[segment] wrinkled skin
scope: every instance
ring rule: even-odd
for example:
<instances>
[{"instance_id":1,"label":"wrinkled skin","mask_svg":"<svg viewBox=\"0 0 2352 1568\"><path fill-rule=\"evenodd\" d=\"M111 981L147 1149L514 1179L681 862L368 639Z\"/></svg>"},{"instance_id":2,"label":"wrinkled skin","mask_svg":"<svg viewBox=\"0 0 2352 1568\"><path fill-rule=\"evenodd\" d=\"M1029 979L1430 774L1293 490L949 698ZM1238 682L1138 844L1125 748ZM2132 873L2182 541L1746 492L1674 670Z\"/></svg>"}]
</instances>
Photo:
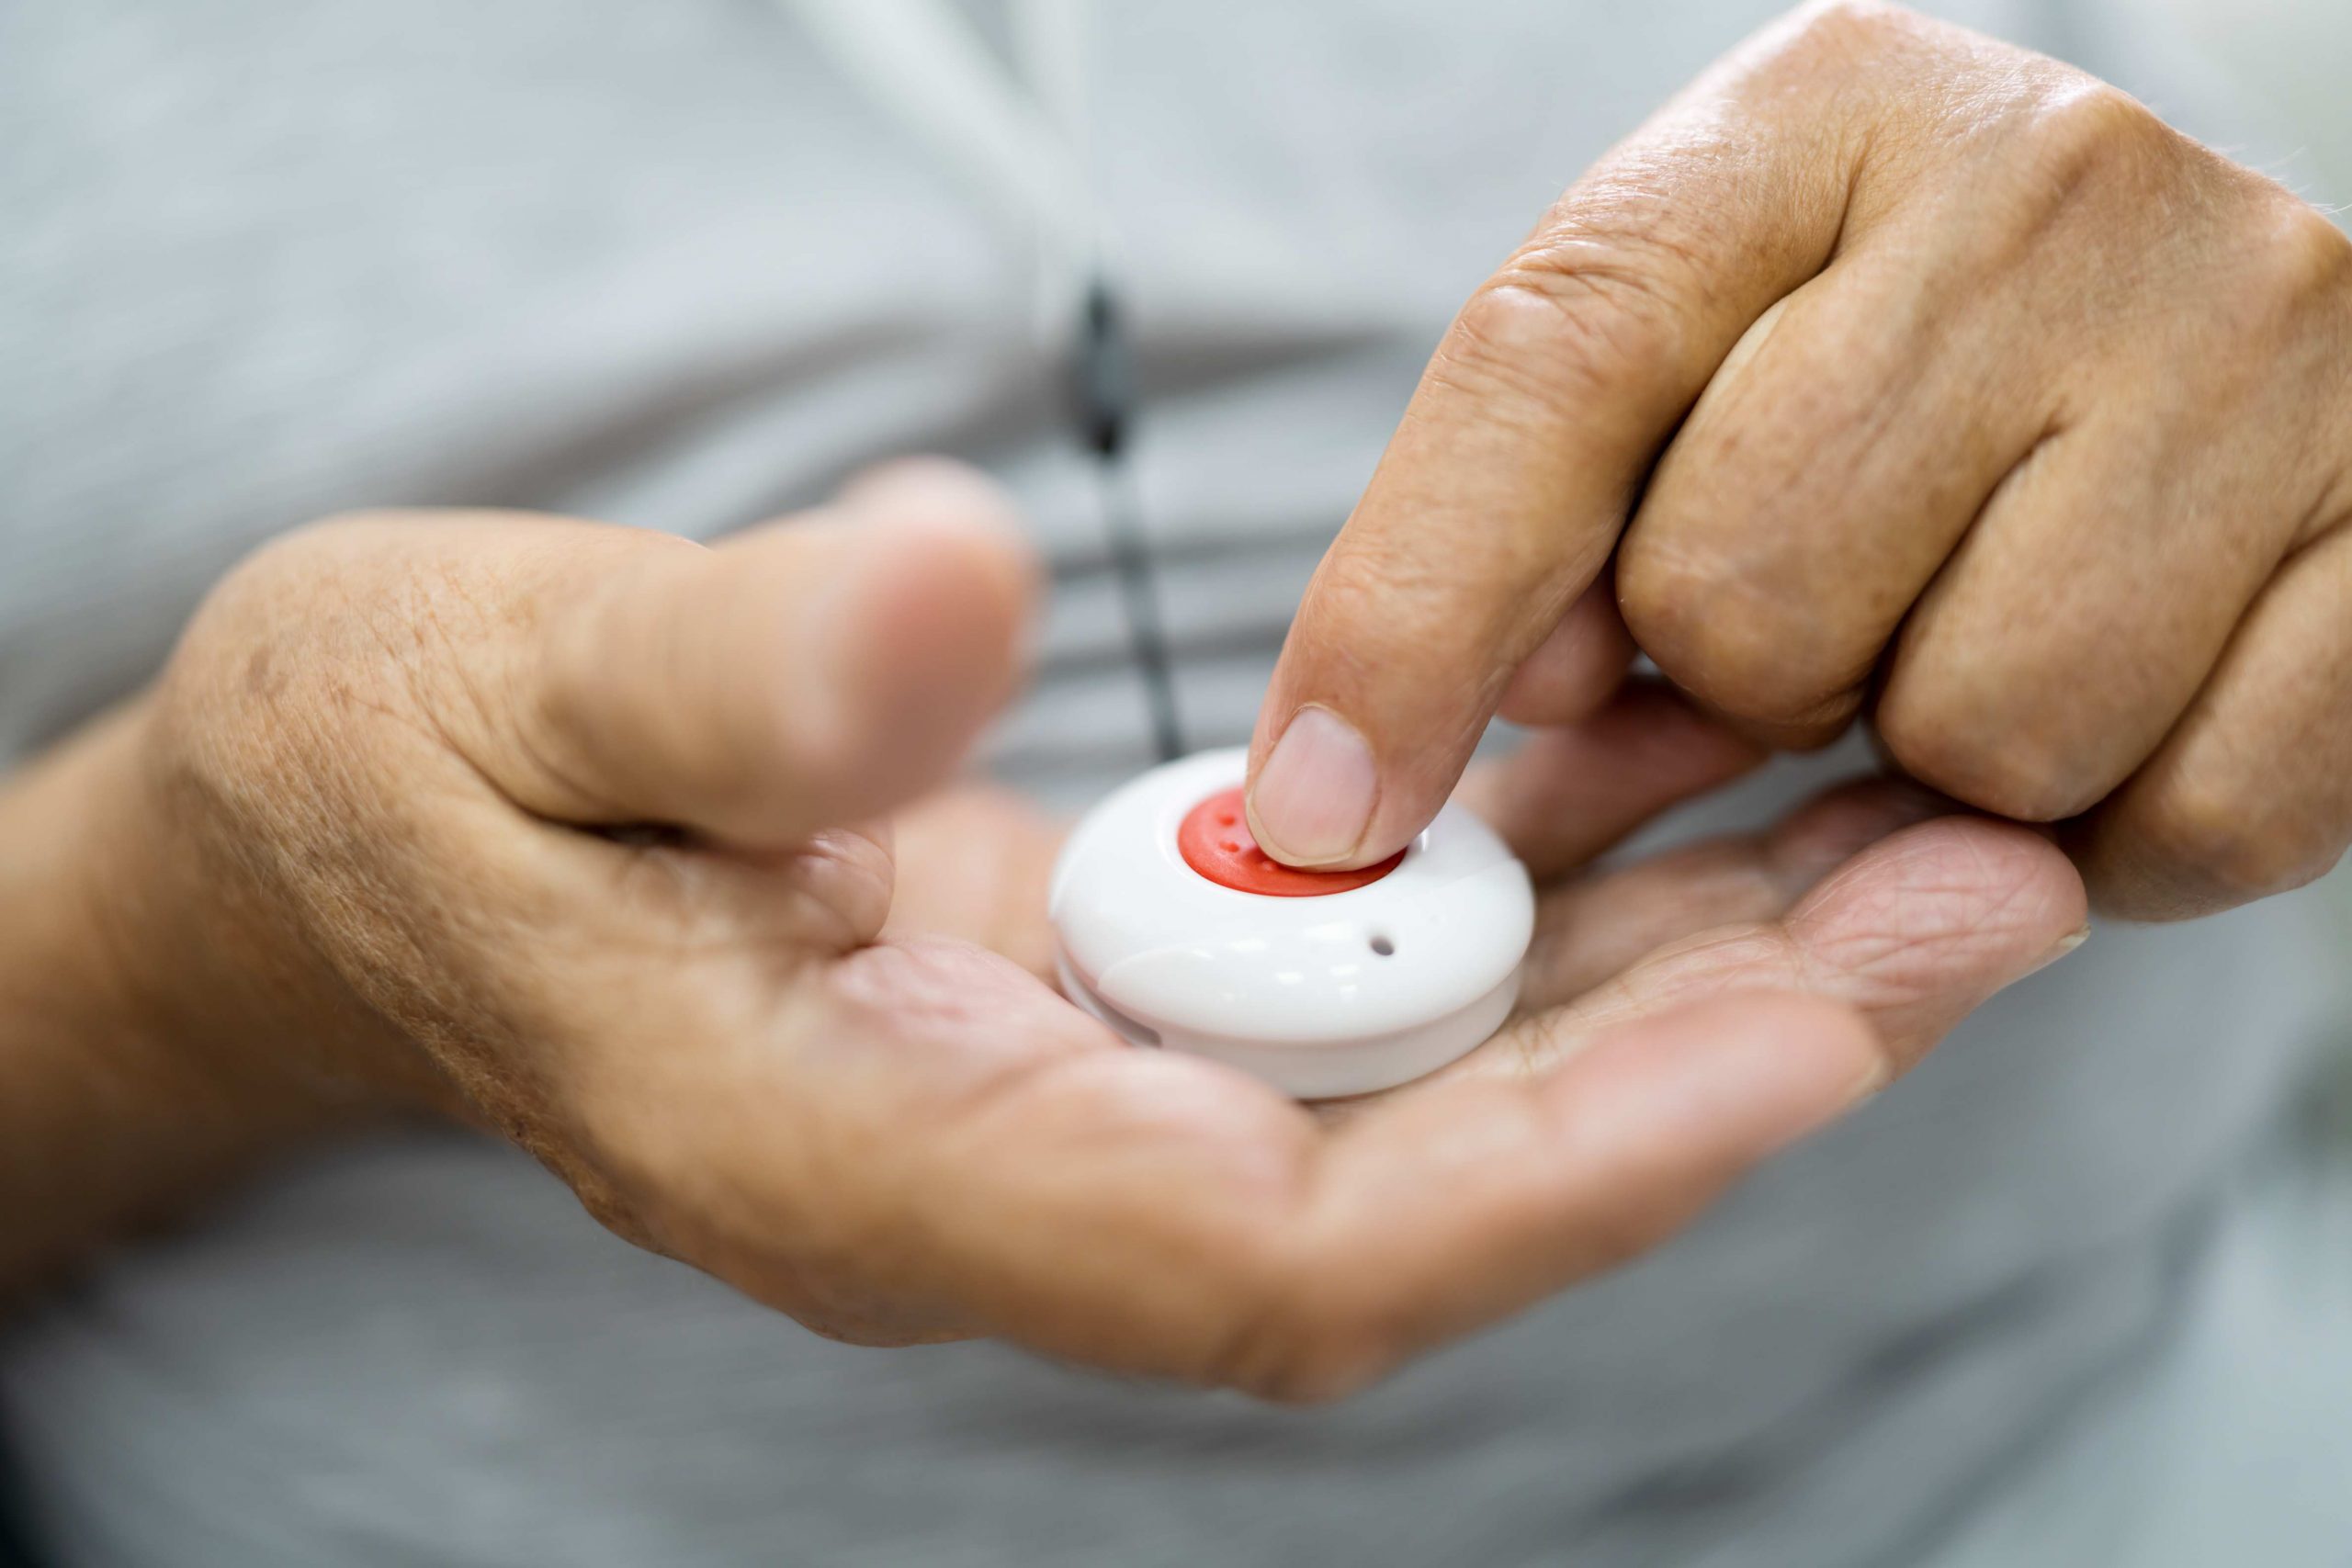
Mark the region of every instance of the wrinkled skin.
<instances>
[{"instance_id":1,"label":"wrinkled skin","mask_svg":"<svg viewBox=\"0 0 2352 1568\"><path fill-rule=\"evenodd\" d=\"M1753 738L1815 746L1866 714L1884 755L1908 774L1971 806L2018 819L2059 823L2103 908L2139 919L2199 915L2302 884L2335 863L2352 834L2352 243L2309 205L2178 134L2127 96L2059 62L1885 6L1831 3L1800 11L1725 58L1571 187L1468 302L1444 338L1374 479L1307 593L1261 718L1253 756L1252 822L1270 852L1298 864L1360 865L1408 841L1448 794L1490 714L1556 723L1615 682L1631 637L1671 681Z\"/></svg>"},{"instance_id":2,"label":"wrinkled skin","mask_svg":"<svg viewBox=\"0 0 2352 1568\"><path fill-rule=\"evenodd\" d=\"M429 1106L498 1129L532 1151L619 1235L699 1266L823 1333L880 1344L992 1334L1089 1364L1292 1399L1327 1398L1657 1242L1754 1164L1884 1084L1984 996L2066 950L2086 919L2080 881L2045 838L1879 784L1827 796L1773 831L1587 877L1578 867L1657 808L1729 780L1758 753L1664 692L1636 686L1473 783L1473 799L1526 855L1546 889L1524 1008L1496 1041L1444 1074L1374 1100L1320 1114L1212 1062L1125 1047L1043 983L1042 886L1055 832L1002 795L941 786L1018 678L1033 576L1000 502L971 475L933 464L885 472L821 513L707 548L660 536L521 514L414 513L334 520L266 548L210 596L155 692L121 721L122 800L107 828L128 868L107 909L158 1035L207 1055L224 1078L288 1085L355 1111Z\"/></svg>"}]
</instances>

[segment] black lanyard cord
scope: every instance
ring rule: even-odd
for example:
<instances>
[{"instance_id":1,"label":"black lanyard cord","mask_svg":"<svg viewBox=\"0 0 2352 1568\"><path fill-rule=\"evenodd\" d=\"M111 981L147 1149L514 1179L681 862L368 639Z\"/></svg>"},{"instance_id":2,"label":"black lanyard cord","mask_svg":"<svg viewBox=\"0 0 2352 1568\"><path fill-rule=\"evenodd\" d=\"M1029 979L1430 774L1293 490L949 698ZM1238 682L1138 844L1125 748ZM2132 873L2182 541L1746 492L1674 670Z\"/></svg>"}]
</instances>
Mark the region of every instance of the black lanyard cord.
<instances>
[{"instance_id":1,"label":"black lanyard cord","mask_svg":"<svg viewBox=\"0 0 2352 1568\"><path fill-rule=\"evenodd\" d=\"M1145 690L1156 752L1162 762L1185 754L1154 560L1142 524L1140 498L1128 456L1135 398L1128 343L1116 298L1108 282L1098 276L1090 282L1083 299L1072 363L1072 394L1080 440L1093 460L1101 511L1135 663Z\"/></svg>"}]
</instances>

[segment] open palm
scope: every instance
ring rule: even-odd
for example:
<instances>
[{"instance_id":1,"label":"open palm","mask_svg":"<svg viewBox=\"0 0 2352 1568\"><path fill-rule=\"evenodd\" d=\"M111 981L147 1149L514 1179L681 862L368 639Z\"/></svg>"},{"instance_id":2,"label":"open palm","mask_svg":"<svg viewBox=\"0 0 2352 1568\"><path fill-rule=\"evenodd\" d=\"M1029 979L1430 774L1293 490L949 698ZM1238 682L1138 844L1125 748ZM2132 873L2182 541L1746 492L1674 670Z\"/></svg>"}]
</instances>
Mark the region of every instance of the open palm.
<instances>
[{"instance_id":1,"label":"open palm","mask_svg":"<svg viewBox=\"0 0 2352 1568\"><path fill-rule=\"evenodd\" d=\"M1751 1164L1902 1072L1985 998L2078 941L2086 909L2078 878L2048 840L1884 780L1860 780L1820 795L1762 833L1713 840L1600 871L1595 857L1668 806L1728 782L1758 754L1661 689L1634 682L1587 721L1543 732L1510 760L1473 772L1463 798L1500 829L1537 876L1540 912L1517 1015L1487 1044L1427 1080L1344 1105L1302 1109L1216 1063L1126 1049L1081 1016L1000 972L988 980L1071 1042L1072 1061L1037 1073L990 1113L1003 1137L973 1179L975 1201L1031 1228L1044 1288L1007 1295L1000 1329L1057 1316L1073 1337L1050 1341L1063 1352L1124 1364L1142 1344L1200 1344L1203 1359L1155 1370L1306 1397L1351 1387L1409 1355L1598 1270L1668 1235ZM1043 976L1051 959L1043 894L1057 834L1010 796L966 790L926 801L901 818L893 938L941 933L986 945ZM1261 1308L1239 1334L1227 1328L1216 1292L1235 1279ZM1019 1180L1022 1208L1005 1208L998 1179Z\"/></svg>"}]
</instances>

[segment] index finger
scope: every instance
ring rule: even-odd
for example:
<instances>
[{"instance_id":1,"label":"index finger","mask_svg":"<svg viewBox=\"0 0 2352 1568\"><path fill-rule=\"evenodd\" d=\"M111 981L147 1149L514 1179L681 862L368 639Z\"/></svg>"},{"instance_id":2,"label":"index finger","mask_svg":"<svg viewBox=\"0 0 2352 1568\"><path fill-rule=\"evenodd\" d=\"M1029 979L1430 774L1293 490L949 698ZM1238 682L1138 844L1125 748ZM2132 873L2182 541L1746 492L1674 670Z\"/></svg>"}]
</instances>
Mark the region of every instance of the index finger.
<instances>
[{"instance_id":1,"label":"index finger","mask_svg":"<svg viewBox=\"0 0 2352 1568\"><path fill-rule=\"evenodd\" d=\"M1822 269L1838 245L1852 196L1847 120L1815 50L1792 54L1769 32L1711 72L1580 180L1467 302L1442 338L1365 493L1309 584L1253 737L1250 804L1252 832L1276 858L1303 866L1362 866L1402 849L1445 800L1515 670L1602 569L1657 451L1741 337L1775 302Z\"/></svg>"}]
</instances>

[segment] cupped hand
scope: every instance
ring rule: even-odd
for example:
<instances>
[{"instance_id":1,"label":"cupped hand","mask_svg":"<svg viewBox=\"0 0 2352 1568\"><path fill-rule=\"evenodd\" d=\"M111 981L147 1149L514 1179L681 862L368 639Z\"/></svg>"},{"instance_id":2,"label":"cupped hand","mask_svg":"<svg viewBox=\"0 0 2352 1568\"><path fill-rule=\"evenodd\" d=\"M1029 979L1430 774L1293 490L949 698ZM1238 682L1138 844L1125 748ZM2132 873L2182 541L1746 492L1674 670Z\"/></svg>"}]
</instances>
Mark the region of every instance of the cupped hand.
<instances>
[{"instance_id":1,"label":"cupped hand","mask_svg":"<svg viewBox=\"0 0 2352 1568\"><path fill-rule=\"evenodd\" d=\"M1334 1394L1621 1259L1671 1232L1743 1171L1879 1086L1975 999L2058 952L2080 920L2080 889L2061 856L2025 830L1962 819L1884 830L1911 809L1867 796L1826 805L1779 834L1551 891L1523 1016L1468 1065L1341 1116L1320 1115L1216 1063L1125 1046L1035 976L1044 831L982 797L929 796L1016 680L1030 573L994 499L970 477L933 467L867 483L828 512L711 547L554 518L457 513L360 517L311 528L260 554L217 590L132 724L139 810L118 824L130 882L110 915L160 1020L198 1050L359 1108L432 1105L503 1131L536 1155L616 1233L702 1268L822 1332L877 1344L989 1334L1090 1364L1291 1398ZM1550 881L1661 805L1745 768L1754 754L1664 696L1637 691L1481 780L1482 804ZM880 818L902 808L903 876Z\"/></svg>"},{"instance_id":2,"label":"cupped hand","mask_svg":"<svg viewBox=\"0 0 2352 1568\"><path fill-rule=\"evenodd\" d=\"M1445 335L1372 484L1309 590L1261 718L1253 753L1252 827L1272 853L1304 865L1364 864L1405 843L1442 802L1492 713L1550 723L1583 711L1612 684L1631 637L1672 681L1762 740L1812 746L1867 709L1883 749L1909 774L1968 804L2018 819L2060 822L2103 906L2133 917L2192 915L2300 884L2334 863L2352 833L2352 243L2288 191L2177 134L2132 98L2063 64L1887 6L1811 6L1732 53L1587 174L1474 296Z\"/></svg>"},{"instance_id":3,"label":"cupped hand","mask_svg":"<svg viewBox=\"0 0 2352 1568\"><path fill-rule=\"evenodd\" d=\"M1666 808L1724 786L1760 761L1760 750L1654 682L1633 682L1586 719L1536 735L1512 758L1473 769L1460 795L1526 860L1538 886L1538 920L1515 1016L1487 1044L1434 1076L1394 1091L1313 1108L1328 1131L1317 1156L1329 1204L1363 1233L1320 1244L1316 1269L1258 1330L1287 1338L1237 1348L1209 1378L1295 1395L1340 1391L1521 1303L1620 1262L1671 1234L1747 1167L1910 1067L1973 1009L2007 984L2069 953L2086 934L2081 882L2044 834L1976 816L1909 784L1863 778L1826 791L1765 830L1702 840L1628 863L1595 867L1599 856ZM1058 835L1012 796L967 789L921 803L897 824L902 856L938 844L962 852L908 860L890 931L967 937L1049 973L1052 939L1042 896ZM1860 1064L1804 1037L1821 1023L1779 1013L1801 999L1851 1008L1876 1041ZM1261 1100L1223 1068L1170 1056L1166 1070ZM1455 1094L1474 1084L1506 1092L1487 1110ZM1107 1114L1106 1127L1129 1127L1141 1107ZM1120 1091L1158 1092L1147 1076L1116 1083ZM1442 1165L1419 1154L1422 1141L1446 1147ZM1165 1277L1147 1269L1136 1288L1165 1288Z\"/></svg>"}]
</instances>

